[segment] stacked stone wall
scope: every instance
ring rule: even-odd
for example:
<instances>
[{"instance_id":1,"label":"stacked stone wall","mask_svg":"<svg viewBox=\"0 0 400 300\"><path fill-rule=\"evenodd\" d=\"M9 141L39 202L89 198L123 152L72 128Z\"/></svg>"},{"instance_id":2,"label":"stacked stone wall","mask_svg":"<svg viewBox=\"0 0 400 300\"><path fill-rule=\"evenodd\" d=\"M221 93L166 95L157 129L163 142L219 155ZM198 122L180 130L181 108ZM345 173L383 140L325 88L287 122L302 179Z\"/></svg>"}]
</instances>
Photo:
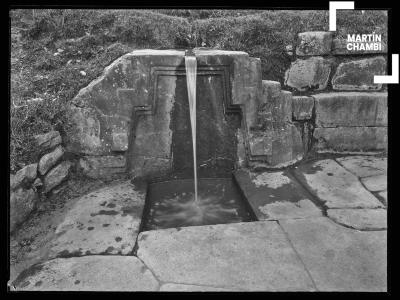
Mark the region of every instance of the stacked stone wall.
<instances>
[{"instance_id":1,"label":"stacked stone wall","mask_svg":"<svg viewBox=\"0 0 400 300\"><path fill-rule=\"evenodd\" d=\"M268 131L270 138L264 138L262 143L271 145L270 153L276 153L266 163L272 167L292 163L311 152L375 152L387 151L387 86L380 84L374 84L374 75L386 75L386 43L382 43L382 49L377 51L351 51L346 48L346 41L335 37L332 32L305 32L299 34L297 44L294 52L292 46L288 48L293 56L294 60L285 75L284 89L289 91L280 91L281 87L279 82L263 80L264 90L271 91L278 90L282 93L289 93L285 99L274 96L272 92L264 93L262 103L259 110L259 127ZM286 129L292 126L300 134L303 148L300 152L298 139L292 138L291 143L284 144L273 141L277 139L281 140L282 134L291 135L291 130ZM276 124L282 114L276 112L276 108L282 105L291 106L291 119L282 116L281 120L287 125L277 130ZM263 128L263 124L268 123L270 119L276 125ZM291 161L285 153L292 152Z\"/></svg>"}]
</instances>

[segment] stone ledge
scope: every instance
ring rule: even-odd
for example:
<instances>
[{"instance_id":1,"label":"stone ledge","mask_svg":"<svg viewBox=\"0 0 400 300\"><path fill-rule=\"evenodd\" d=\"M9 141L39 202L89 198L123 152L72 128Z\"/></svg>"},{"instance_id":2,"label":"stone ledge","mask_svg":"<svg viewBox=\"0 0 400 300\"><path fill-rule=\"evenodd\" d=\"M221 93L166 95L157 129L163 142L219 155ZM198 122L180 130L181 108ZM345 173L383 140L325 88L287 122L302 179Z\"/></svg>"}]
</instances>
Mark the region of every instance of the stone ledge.
<instances>
[{"instance_id":1,"label":"stone ledge","mask_svg":"<svg viewBox=\"0 0 400 300\"><path fill-rule=\"evenodd\" d=\"M387 127L338 127L334 128L315 128L313 136L317 141L313 148L316 150L326 150L344 152L344 151L361 152L387 150L388 145L387 136Z\"/></svg>"},{"instance_id":2,"label":"stone ledge","mask_svg":"<svg viewBox=\"0 0 400 300\"><path fill-rule=\"evenodd\" d=\"M387 104L388 92L375 92L371 93L367 92L335 92L333 93L321 93L313 95L315 102L316 124L317 127L355 126L387 126Z\"/></svg>"}]
</instances>

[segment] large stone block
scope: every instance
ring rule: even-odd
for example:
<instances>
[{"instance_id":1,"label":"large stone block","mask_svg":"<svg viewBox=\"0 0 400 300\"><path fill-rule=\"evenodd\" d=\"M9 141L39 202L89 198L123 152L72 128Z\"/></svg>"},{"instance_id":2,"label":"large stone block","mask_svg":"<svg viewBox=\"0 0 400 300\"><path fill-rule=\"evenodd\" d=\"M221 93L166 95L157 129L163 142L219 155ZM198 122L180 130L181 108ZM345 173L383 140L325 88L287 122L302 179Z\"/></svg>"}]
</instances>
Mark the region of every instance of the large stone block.
<instances>
[{"instance_id":1,"label":"large stone block","mask_svg":"<svg viewBox=\"0 0 400 300\"><path fill-rule=\"evenodd\" d=\"M280 128L285 126L287 123L292 121L292 93L288 91L283 91L271 90L271 84L267 82L263 81L263 89L262 104L258 111L258 124L263 130L267 130Z\"/></svg>"},{"instance_id":2,"label":"large stone block","mask_svg":"<svg viewBox=\"0 0 400 300\"><path fill-rule=\"evenodd\" d=\"M270 166L279 167L277 166L290 164L302 159L304 154L301 133L295 125L291 124L287 124L284 126L277 129L254 133L249 139L250 151L253 156L264 156L264 158Z\"/></svg>"},{"instance_id":3,"label":"large stone block","mask_svg":"<svg viewBox=\"0 0 400 300\"><path fill-rule=\"evenodd\" d=\"M383 84L374 84L374 75L384 75L386 72L386 60L382 57L375 57L359 60L357 60L341 63L338 67L332 79L332 83L333 89L338 90L380 90Z\"/></svg>"},{"instance_id":4,"label":"large stone block","mask_svg":"<svg viewBox=\"0 0 400 300\"><path fill-rule=\"evenodd\" d=\"M38 196L36 192L32 189L25 189L21 187L14 192L10 192L10 232L14 231L17 225L21 224L29 215L34 209L38 200Z\"/></svg>"},{"instance_id":5,"label":"large stone block","mask_svg":"<svg viewBox=\"0 0 400 300\"><path fill-rule=\"evenodd\" d=\"M293 119L296 120L308 120L312 118L312 114L314 106L314 99L313 97L305 96L294 96L292 99L292 109Z\"/></svg>"},{"instance_id":6,"label":"large stone block","mask_svg":"<svg viewBox=\"0 0 400 300\"><path fill-rule=\"evenodd\" d=\"M298 36L299 43L296 49L296 53L298 56L317 55L326 55L330 54L331 50L332 40L332 32L325 32L317 31L315 32L307 32L299 33Z\"/></svg>"},{"instance_id":7,"label":"large stone block","mask_svg":"<svg viewBox=\"0 0 400 300\"><path fill-rule=\"evenodd\" d=\"M97 179L110 179L114 178L126 173L126 160L124 155L118 155L116 156L88 156L82 157L79 161L79 166L82 170L83 174L89 177Z\"/></svg>"},{"instance_id":8,"label":"large stone block","mask_svg":"<svg viewBox=\"0 0 400 300\"><path fill-rule=\"evenodd\" d=\"M314 137L317 141L315 145L316 150L323 151L336 151L340 152L345 151L356 152L360 151L362 152L386 150L388 145L387 136L387 127L338 127L334 128L315 128L314 133Z\"/></svg>"},{"instance_id":9,"label":"large stone block","mask_svg":"<svg viewBox=\"0 0 400 300\"><path fill-rule=\"evenodd\" d=\"M298 59L292 63L290 68L286 71L285 78L285 85L293 88L299 91L316 90L322 90L326 88L331 70L331 65L329 61L321 57L311 57L307 59Z\"/></svg>"},{"instance_id":10,"label":"large stone block","mask_svg":"<svg viewBox=\"0 0 400 300\"><path fill-rule=\"evenodd\" d=\"M361 92L344 92L342 93L323 93L312 95L315 99L316 125L318 127L354 126L387 126L387 100L388 94L377 92L373 93Z\"/></svg>"}]
</instances>

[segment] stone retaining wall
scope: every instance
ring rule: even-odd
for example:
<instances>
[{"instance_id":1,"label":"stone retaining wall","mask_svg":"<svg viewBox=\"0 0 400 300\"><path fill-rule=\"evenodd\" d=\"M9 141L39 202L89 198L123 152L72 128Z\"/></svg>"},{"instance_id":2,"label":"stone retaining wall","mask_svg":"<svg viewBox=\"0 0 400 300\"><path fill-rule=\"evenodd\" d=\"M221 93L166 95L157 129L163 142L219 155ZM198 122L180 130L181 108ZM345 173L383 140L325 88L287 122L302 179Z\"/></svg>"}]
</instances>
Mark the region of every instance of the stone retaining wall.
<instances>
[{"instance_id":1,"label":"stone retaining wall","mask_svg":"<svg viewBox=\"0 0 400 300\"><path fill-rule=\"evenodd\" d=\"M33 210L35 210L37 204L41 197L57 190L57 187L68 178L73 163L65 159L65 152L62 144L62 140L58 131L52 131L42 135L35 136L36 145L40 154L40 158L37 163L31 164L24 167L14 174L10 174L10 232L14 231L18 225L25 221Z\"/></svg>"},{"instance_id":2,"label":"stone retaining wall","mask_svg":"<svg viewBox=\"0 0 400 300\"><path fill-rule=\"evenodd\" d=\"M295 59L286 73L284 87L292 92L291 100L292 114L290 121L286 119L286 124L293 124L301 134L303 145L303 152L297 155L303 156L313 149L319 152L374 152L387 150L387 99L388 95L386 86L373 83L374 75L386 75L386 43L384 43L381 51L349 51L346 47L346 41L335 37L332 32L305 32L298 35L298 41L295 52ZM263 81L269 90L276 89L281 85L277 82ZM283 157L274 160L286 160L285 152L290 151L281 147L276 153ZM277 102L272 95L267 95L267 104ZM296 149L296 139L292 138L292 150ZM280 105L288 105L287 100L281 101Z\"/></svg>"}]
</instances>

